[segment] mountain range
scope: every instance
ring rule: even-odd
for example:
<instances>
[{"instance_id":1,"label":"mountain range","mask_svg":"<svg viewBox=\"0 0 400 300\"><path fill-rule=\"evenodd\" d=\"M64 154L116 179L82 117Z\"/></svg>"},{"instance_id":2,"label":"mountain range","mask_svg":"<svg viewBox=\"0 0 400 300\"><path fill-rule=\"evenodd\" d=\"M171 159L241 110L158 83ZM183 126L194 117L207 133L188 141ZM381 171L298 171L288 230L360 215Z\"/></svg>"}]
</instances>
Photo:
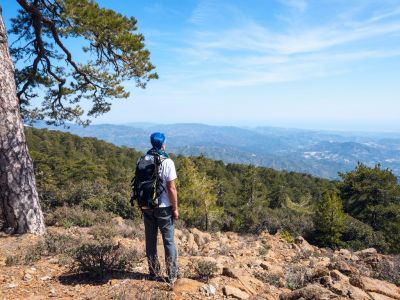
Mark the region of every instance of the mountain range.
<instances>
[{"instance_id":1,"label":"mountain range","mask_svg":"<svg viewBox=\"0 0 400 300\"><path fill-rule=\"evenodd\" d=\"M149 137L152 132L159 131L164 132L167 137L167 151L184 155L202 155L229 163L242 163L270 167L275 169L308 173L320 177L334 179L338 178L338 172L344 172L354 169L358 161L370 166L377 164L390 169L400 178L400 134L396 133L335 132L271 127L242 128L231 126L214 126L202 124L167 124L131 123L122 125L108 124L91 125L85 128L70 124L66 127L59 127L49 126L42 122L37 122L33 127L65 131L84 137L95 137L120 146L126 146L135 148L141 151L146 151L149 147Z\"/></svg>"}]
</instances>

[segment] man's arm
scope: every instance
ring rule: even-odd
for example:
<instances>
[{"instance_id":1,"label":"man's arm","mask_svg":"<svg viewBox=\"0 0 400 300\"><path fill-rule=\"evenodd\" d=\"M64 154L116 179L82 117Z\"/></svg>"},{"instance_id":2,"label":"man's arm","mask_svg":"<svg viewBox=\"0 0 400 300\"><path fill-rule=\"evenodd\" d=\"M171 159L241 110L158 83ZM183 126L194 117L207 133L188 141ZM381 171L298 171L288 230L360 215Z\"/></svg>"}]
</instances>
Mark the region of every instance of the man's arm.
<instances>
[{"instance_id":1,"label":"man's arm","mask_svg":"<svg viewBox=\"0 0 400 300\"><path fill-rule=\"evenodd\" d=\"M175 181L176 180L172 180L167 182L167 190L169 198L172 208L173 213L173 217L174 219L178 219L179 217L178 205L177 192Z\"/></svg>"}]
</instances>

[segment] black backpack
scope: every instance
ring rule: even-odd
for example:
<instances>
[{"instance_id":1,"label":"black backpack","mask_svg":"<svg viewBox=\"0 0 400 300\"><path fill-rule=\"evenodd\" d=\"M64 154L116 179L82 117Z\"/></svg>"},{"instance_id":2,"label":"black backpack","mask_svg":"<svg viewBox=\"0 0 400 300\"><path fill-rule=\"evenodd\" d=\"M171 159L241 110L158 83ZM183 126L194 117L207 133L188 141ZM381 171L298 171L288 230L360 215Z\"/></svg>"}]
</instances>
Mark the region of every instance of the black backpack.
<instances>
[{"instance_id":1,"label":"black backpack","mask_svg":"<svg viewBox=\"0 0 400 300\"><path fill-rule=\"evenodd\" d=\"M139 207L145 207L143 206L154 208L159 206L159 198L163 191L164 193L164 188L162 184L162 180L159 176L159 169L161 164L164 159L159 156L161 155L153 155L154 159L145 160L145 156L140 157L137 163L135 175L131 182L132 191L131 204L133 206L136 199Z\"/></svg>"}]
</instances>

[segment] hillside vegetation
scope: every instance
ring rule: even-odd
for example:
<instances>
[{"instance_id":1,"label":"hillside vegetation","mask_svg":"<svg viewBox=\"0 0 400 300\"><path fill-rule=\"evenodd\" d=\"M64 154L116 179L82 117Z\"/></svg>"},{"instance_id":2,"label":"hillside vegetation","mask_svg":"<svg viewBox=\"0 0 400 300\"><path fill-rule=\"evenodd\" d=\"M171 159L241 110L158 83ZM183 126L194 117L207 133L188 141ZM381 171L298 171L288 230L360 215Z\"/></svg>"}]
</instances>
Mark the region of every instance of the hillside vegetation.
<instances>
[{"instance_id":1,"label":"hillside vegetation","mask_svg":"<svg viewBox=\"0 0 400 300\"><path fill-rule=\"evenodd\" d=\"M331 181L314 177L310 175L292 172L278 171L272 169L240 164L227 164L200 156L196 157L173 156L179 176L178 189L182 220L188 225L206 230L218 230L257 233L267 230L272 233L279 231L289 240L294 236L301 235L314 244L333 247L347 247L356 250L373 246L383 252L400 253L400 189L395 176L388 170L381 169L379 165L372 169L361 164L353 171L341 174L341 181ZM30 151L35 163L37 184L48 225L78 226L91 226L99 220L110 218L115 214L127 219L140 220L140 212L129 205L130 191L130 181L133 175L136 162L141 153L130 148L120 147L92 138L81 138L67 133L30 128L25 128Z\"/></svg>"}]
</instances>

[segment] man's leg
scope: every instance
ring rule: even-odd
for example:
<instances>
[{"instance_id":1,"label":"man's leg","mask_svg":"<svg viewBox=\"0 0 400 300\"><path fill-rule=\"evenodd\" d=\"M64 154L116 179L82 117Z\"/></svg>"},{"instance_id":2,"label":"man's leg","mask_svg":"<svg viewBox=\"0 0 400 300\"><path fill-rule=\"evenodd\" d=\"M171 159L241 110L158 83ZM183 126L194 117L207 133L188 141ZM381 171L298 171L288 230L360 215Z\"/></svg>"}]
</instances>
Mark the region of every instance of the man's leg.
<instances>
[{"instance_id":1,"label":"man's leg","mask_svg":"<svg viewBox=\"0 0 400 300\"><path fill-rule=\"evenodd\" d=\"M157 232L158 234L157 220L154 215L154 211L151 209L144 209L143 212L144 222L145 228L146 250L146 255L148 260L148 264L150 276L155 277L159 275L160 271L160 265L157 254Z\"/></svg>"},{"instance_id":2,"label":"man's leg","mask_svg":"<svg viewBox=\"0 0 400 300\"><path fill-rule=\"evenodd\" d=\"M161 231L163 240L165 255L165 259L168 277L171 283L176 279L178 275L177 256L177 251L174 240L174 227L171 207L167 207L165 208L159 208L155 214L158 222L158 225Z\"/></svg>"}]
</instances>

